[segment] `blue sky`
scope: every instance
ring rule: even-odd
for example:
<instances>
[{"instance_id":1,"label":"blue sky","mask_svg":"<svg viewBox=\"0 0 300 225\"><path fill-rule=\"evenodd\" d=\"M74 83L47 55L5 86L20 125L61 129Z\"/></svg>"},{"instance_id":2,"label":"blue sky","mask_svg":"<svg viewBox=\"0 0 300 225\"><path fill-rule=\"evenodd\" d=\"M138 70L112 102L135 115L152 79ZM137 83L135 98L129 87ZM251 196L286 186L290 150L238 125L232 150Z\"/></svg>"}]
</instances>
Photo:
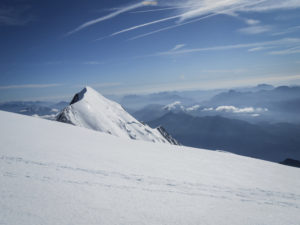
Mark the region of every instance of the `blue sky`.
<instances>
[{"instance_id":1,"label":"blue sky","mask_svg":"<svg viewBox=\"0 0 300 225\"><path fill-rule=\"evenodd\" d=\"M58 100L68 98L85 85L90 85L104 94L121 94L144 93L173 90L208 89L253 85L261 83L280 84L300 84L300 0L188 0L141 1L107 0L77 0L71 1L8 0L0 2L0 102L12 100Z\"/></svg>"}]
</instances>

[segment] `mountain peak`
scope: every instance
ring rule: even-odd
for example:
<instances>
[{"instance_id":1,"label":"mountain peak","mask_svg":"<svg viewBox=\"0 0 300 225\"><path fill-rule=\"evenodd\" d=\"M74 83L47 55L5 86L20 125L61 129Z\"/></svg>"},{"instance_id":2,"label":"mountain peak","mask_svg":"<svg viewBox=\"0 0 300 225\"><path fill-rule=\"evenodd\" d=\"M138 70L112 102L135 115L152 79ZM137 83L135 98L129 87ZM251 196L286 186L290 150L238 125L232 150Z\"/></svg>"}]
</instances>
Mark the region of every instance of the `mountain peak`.
<instances>
[{"instance_id":1,"label":"mountain peak","mask_svg":"<svg viewBox=\"0 0 300 225\"><path fill-rule=\"evenodd\" d=\"M71 105L79 101L83 98L85 93L86 93L88 88L86 87L79 92L75 94L71 102L70 101L70 105Z\"/></svg>"},{"instance_id":2,"label":"mountain peak","mask_svg":"<svg viewBox=\"0 0 300 225\"><path fill-rule=\"evenodd\" d=\"M57 117L57 121L63 122L90 129L107 133L115 136L132 139L163 143L172 143L169 138L158 129L153 129L148 126L141 123L124 110L121 105L106 98L92 88L88 86L84 88L74 96L69 106L66 107Z\"/></svg>"},{"instance_id":3,"label":"mountain peak","mask_svg":"<svg viewBox=\"0 0 300 225\"><path fill-rule=\"evenodd\" d=\"M111 101L92 88L88 86L86 86L79 92L75 94L71 102L70 101L70 105L72 105L82 100L83 100L88 103L93 104L97 104L97 102L103 104L108 104L106 103L112 104L112 101Z\"/></svg>"}]
</instances>

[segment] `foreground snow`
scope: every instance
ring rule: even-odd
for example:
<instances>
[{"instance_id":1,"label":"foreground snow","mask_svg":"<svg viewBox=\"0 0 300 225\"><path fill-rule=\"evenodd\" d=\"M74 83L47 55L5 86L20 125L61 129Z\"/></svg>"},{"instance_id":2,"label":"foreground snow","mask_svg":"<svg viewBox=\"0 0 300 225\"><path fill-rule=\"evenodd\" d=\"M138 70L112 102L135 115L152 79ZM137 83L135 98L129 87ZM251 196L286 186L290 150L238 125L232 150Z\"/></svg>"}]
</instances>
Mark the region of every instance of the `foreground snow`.
<instances>
[{"instance_id":1,"label":"foreground snow","mask_svg":"<svg viewBox=\"0 0 300 225\"><path fill-rule=\"evenodd\" d=\"M15 224L30 225L39 224L60 225L64 224L81 225L128 225L175 225L191 224L220 225L297 225L300 220L300 169L290 167L222 152L216 152L183 147L122 139L106 134L57 122L19 115L0 111L0 224L10 225Z\"/></svg>"}]
</instances>

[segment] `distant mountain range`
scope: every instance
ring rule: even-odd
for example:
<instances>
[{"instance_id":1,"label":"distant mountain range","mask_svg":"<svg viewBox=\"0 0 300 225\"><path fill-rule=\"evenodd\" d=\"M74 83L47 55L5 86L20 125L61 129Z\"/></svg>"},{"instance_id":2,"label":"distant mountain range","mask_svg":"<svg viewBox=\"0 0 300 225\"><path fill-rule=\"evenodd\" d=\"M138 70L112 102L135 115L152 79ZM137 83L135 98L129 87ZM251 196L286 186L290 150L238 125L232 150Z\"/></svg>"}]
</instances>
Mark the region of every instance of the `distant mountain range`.
<instances>
[{"instance_id":1,"label":"distant mountain range","mask_svg":"<svg viewBox=\"0 0 300 225\"><path fill-rule=\"evenodd\" d=\"M35 101L14 101L12 102L0 103L0 110L17 113L25 115L36 116L42 116L40 117L55 115L62 109L68 105L68 103L66 102L61 102L55 103L51 102Z\"/></svg>"},{"instance_id":2,"label":"distant mountain range","mask_svg":"<svg viewBox=\"0 0 300 225\"><path fill-rule=\"evenodd\" d=\"M193 147L228 151L242 155L278 162L290 158L300 160L300 126L286 123L270 124L266 123L256 124L252 124L245 121L230 119L218 116L194 117L185 113L174 113L170 112L165 115L155 120L147 122L150 126L155 127L161 125L177 140L184 145Z\"/></svg>"},{"instance_id":3,"label":"distant mountain range","mask_svg":"<svg viewBox=\"0 0 300 225\"><path fill-rule=\"evenodd\" d=\"M211 99L200 102L195 101L191 104L183 101L171 101L167 104L164 105L160 104L151 104L131 113L138 119L144 121L152 120L169 112L169 111L176 112L181 111L188 114L201 117L206 116L221 116L229 118L243 120L254 123L261 122L283 122L296 123L300 124L300 119L299 115L300 111L300 87L293 87L281 86L273 89L272 86L266 85L262 85L251 89L249 88L242 91L231 90L220 93L211 98Z\"/></svg>"},{"instance_id":4,"label":"distant mountain range","mask_svg":"<svg viewBox=\"0 0 300 225\"><path fill-rule=\"evenodd\" d=\"M208 105L214 106L221 105L233 105L241 107L252 105L250 106L260 107L265 106L284 101L294 100L300 98L300 87L296 86L294 87L284 86L280 86L270 90L263 90L255 92L243 92L232 90L218 94L205 103Z\"/></svg>"},{"instance_id":5,"label":"distant mountain range","mask_svg":"<svg viewBox=\"0 0 300 225\"><path fill-rule=\"evenodd\" d=\"M217 89L213 90L200 90L182 91L178 91L162 92L150 94L138 95L127 95L122 98L118 101L121 105L131 112L139 110L149 105L157 104L160 105L166 105L175 102L179 101L186 106L203 102L208 101L217 95L222 93L226 93L227 89ZM253 92L253 93L261 91L267 91L272 90L276 87L266 84L260 84L253 87L246 87L236 88L232 90L243 93L248 92Z\"/></svg>"}]
</instances>

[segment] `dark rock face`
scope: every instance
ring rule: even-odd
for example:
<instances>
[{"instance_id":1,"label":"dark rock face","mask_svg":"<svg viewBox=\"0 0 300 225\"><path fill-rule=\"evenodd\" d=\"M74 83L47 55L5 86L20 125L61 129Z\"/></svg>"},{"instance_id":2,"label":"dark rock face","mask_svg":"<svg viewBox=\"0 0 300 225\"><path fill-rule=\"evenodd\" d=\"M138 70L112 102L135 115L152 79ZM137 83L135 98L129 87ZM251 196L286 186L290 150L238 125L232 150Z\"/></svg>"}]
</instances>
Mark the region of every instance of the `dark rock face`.
<instances>
[{"instance_id":1,"label":"dark rock face","mask_svg":"<svg viewBox=\"0 0 300 225\"><path fill-rule=\"evenodd\" d=\"M171 136L162 126L160 126L156 128L169 143L175 145L181 145L178 141Z\"/></svg>"},{"instance_id":2,"label":"dark rock face","mask_svg":"<svg viewBox=\"0 0 300 225\"><path fill-rule=\"evenodd\" d=\"M70 103L70 105L71 105L79 101L79 94L78 93L76 94L75 95Z\"/></svg>"},{"instance_id":3,"label":"dark rock face","mask_svg":"<svg viewBox=\"0 0 300 225\"><path fill-rule=\"evenodd\" d=\"M280 162L280 164L289 166L296 167L300 168L300 161L288 158L288 159L283 160L285 161Z\"/></svg>"},{"instance_id":4,"label":"dark rock face","mask_svg":"<svg viewBox=\"0 0 300 225\"><path fill-rule=\"evenodd\" d=\"M75 94L75 95L70 103L70 105L71 105L81 100L86 92L87 92L87 89L85 88L80 92Z\"/></svg>"},{"instance_id":5,"label":"dark rock face","mask_svg":"<svg viewBox=\"0 0 300 225\"><path fill-rule=\"evenodd\" d=\"M57 115L56 120L57 121L70 124L74 125L67 117L65 112L66 112L67 109L64 109L61 113Z\"/></svg>"}]
</instances>

